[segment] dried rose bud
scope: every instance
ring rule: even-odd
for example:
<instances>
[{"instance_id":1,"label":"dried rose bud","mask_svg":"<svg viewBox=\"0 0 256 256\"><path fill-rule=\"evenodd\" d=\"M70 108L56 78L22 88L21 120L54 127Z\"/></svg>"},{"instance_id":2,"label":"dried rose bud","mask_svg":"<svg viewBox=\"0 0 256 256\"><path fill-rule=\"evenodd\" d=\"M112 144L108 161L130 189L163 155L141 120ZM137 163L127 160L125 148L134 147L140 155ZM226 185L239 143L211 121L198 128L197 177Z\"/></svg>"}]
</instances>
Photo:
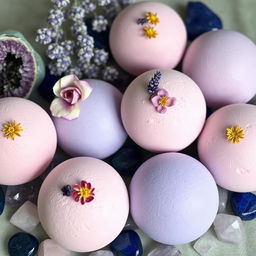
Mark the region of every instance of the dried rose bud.
<instances>
[{"instance_id":1,"label":"dried rose bud","mask_svg":"<svg viewBox=\"0 0 256 256\"><path fill-rule=\"evenodd\" d=\"M39 85L42 81L45 75L45 66L42 59L36 51L32 47L30 44L24 37L21 33L14 31L6 31L0 34L0 97L28 97L32 91L33 87Z\"/></svg>"}]
</instances>

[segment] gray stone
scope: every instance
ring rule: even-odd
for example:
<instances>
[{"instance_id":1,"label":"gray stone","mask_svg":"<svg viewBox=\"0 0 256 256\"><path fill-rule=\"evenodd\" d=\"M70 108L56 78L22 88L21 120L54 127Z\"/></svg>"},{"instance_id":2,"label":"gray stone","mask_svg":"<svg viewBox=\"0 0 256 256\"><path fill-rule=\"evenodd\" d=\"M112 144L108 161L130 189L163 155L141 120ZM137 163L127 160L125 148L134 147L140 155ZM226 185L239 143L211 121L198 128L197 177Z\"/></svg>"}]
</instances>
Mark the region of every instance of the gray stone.
<instances>
[{"instance_id":1,"label":"gray stone","mask_svg":"<svg viewBox=\"0 0 256 256\"><path fill-rule=\"evenodd\" d=\"M218 186L219 200L219 204L218 213L225 213L226 211L227 204L228 200L228 197L229 195L227 190L223 188Z\"/></svg>"},{"instance_id":2,"label":"gray stone","mask_svg":"<svg viewBox=\"0 0 256 256\"><path fill-rule=\"evenodd\" d=\"M215 219L214 222L214 229L219 240L226 242L233 243L239 243L244 239L245 235L245 233L243 223L240 217L226 214L218 214Z\"/></svg>"},{"instance_id":3,"label":"gray stone","mask_svg":"<svg viewBox=\"0 0 256 256\"><path fill-rule=\"evenodd\" d=\"M149 256L182 256L182 253L175 247L171 245L159 245L159 246L152 250L148 255Z\"/></svg>"},{"instance_id":4,"label":"gray stone","mask_svg":"<svg viewBox=\"0 0 256 256\"><path fill-rule=\"evenodd\" d=\"M88 255L90 256L114 256L114 255L111 251L103 250L98 250L100 251L93 252Z\"/></svg>"},{"instance_id":5,"label":"gray stone","mask_svg":"<svg viewBox=\"0 0 256 256\"><path fill-rule=\"evenodd\" d=\"M216 247L217 245L216 241L210 235L206 233L198 239L195 243L193 247L197 251L200 256L206 256L210 255L211 252L210 252L212 248Z\"/></svg>"}]
</instances>

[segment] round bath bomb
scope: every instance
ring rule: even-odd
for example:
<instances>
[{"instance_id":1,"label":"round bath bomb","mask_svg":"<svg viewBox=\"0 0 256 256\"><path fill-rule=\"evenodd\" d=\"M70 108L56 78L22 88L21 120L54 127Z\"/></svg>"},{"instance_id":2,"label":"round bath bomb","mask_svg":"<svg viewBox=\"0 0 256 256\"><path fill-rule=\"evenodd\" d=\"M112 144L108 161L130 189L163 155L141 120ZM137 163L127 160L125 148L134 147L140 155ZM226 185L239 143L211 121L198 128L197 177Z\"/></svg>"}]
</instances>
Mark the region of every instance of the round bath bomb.
<instances>
[{"instance_id":1,"label":"round bath bomb","mask_svg":"<svg viewBox=\"0 0 256 256\"><path fill-rule=\"evenodd\" d=\"M122 10L113 22L110 32L110 46L112 54L115 59L120 66L129 73L134 75L138 75L146 71L156 68L167 69L171 69L176 66L181 59L186 45L186 30L183 21L173 9L163 3L155 2L141 2L129 6Z\"/></svg>"},{"instance_id":2,"label":"round bath bomb","mask_svg":"<svg viewBox=\"0 0 256 256\"><path fill-rule=\"evenodd\" d=\"M130 189L131 214L135 222L142 231L154 240L164 244L174 245L187 243L196 239L206 232L213 222L217 212L219 200L217 188L215 181L210 173L200 162L193 158L184 154L178 153L165 153L153 157L142 164L133 177L131 182Z\"/></svg>"},{"instance_id":3,"label":"round bath bomb","mask_svg":"<svg viewBox=\"0 0 256 256\"><path fill-rule=\"evenodd\" d=\"M54 117L53 119L57 132L59 146L68 154L72 156L88 156L102 159L111 155L121 148L127 137L126 133L121 122L120 107L122 95L115 87L108 83L100 80L88 79L87 81L93 89L90 95L86 100L79 103L81 111L80 110L80 115L77 119L71 120L67 120L63 118L58 118Z\"/></svg>"},{"instance_id":4,"label":"round bath bomb","mask_svg":"<svg viewBox=\"0 0 256 256\"><path fill-rule=\"evenodd\" d=\"M129 86L124 94L121 106L121 113L124 126L129 136L139 145L147 150L156 152L177 151L182 150L194 141L199 134L205 121L206 111L206 104L202 93L197 85L187 76L175 70L163 70L159 71L153 70L144 73L135 79ZM154 93L150 93L153 89Z\"/></svg>"},{"instance_id":5,"label":"round bath bomb","mask_svg":"<svg viewBox=\"0 0 256 256\"><path fill-rule=\"evenodd\" d=\"M56 131L51 119L45 111L38 105L29 100L13 97L0 99L0 161L1 165L0 172L0 184L9 185L16 185L25 183L30 181L42 174L51 162L56 149L57 141Z\"/></svg>"},{"instance_id":6,"label":"round bath bomb","mask_svg":"<svg viewBox=\"0 0 256 256\"><path fill-rule=\"evenodd\" d=\"M129 210L129 201L126 187L121 177L112 167L101 160L88 157L80 157L68 160L55 167L45 180L39 192L38 205L38 211L40 220L43 227L50 237L63 247L69 250L79 252L87 252L100 249L114 240L119 234L123 228L127 219Z\"/></svg>"},{"instance_id":7,"label":"round bath bomb","mask_svg":"<svg viewBox=\"0 0 256 256\"><path fill-rule=\"evenodd\" d=\"M216 108L235 103L244 103L250 100L256 93L256 79L254 66L256 66L256 48L254 43L244 35L238 32L226 30L218 30L205 33L194 40L186 52L183 62L183 71L195 81L201 89L206 99L206 102L209 107Z\"/></svg>"},{"instance_id":8,"label":"round bath bomb","mask_svg":"<svg viewBox=\"0 0 256 256\"><path fill-rule=\"evenodd\" d=\"M210 170L215 179L217 184L226 189L238 192L250 192L256 190L256 159L255 155L256 147L255 141L256 133L256 106L247 104L232 104L222 108L213 113L208 119L198 141L198 151L201 162Z\"/></svg>"}]
</instances>

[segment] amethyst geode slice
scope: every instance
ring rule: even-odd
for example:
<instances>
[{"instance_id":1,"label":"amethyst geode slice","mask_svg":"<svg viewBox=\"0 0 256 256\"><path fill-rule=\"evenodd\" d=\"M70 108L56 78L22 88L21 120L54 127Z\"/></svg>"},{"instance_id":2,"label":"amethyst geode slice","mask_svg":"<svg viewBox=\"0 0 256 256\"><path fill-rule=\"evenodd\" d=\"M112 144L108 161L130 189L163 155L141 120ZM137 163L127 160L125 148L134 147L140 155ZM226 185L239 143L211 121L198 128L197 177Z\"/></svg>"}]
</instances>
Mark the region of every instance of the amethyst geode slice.
<instances>
[{"instance_id":1,"label":"amethyst geode slice","mask_svg":"<svg viewBox=\"0 0 256 256\"><path fill-rule=\"evenodd\" d=\"M42 81L45 75L45 66L42 59L36 51L35 51L30 44L24 37L21 33L14 31L6 31L0 34L0 97L22 97L27 98L32 91L33 87L39 85Z\"/></svg>"}]
</instances>

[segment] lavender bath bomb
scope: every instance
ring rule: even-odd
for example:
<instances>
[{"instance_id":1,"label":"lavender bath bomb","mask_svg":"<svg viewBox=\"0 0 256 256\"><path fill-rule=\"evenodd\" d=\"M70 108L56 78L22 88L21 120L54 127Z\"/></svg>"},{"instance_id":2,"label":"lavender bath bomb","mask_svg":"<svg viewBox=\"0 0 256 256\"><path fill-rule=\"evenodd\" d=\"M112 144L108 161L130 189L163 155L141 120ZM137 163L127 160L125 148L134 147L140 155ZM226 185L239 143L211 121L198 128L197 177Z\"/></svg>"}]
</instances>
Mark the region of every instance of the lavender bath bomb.
<instances>
[{"instance_id":1,"label":"lavender bath bomb","mask_svg":"<svg viewBox=\"0 0 256 256\"><path fill-rule=\"evenodd\" d=\"M194 40L186 52L183 62L183 72L192 78L198 85L202 91L206 99L206 102L209 107L216 108L235 103L245 103L251 99L256 93L256 78L255 74L256 58L256 48L254 43L247 37L239 32L226 30L218 30L205 33Z\"/></svg>"},{"instance_id":2,"label":"lavender bath bomb","mask_svg":"<svg viewBox=\"0 0 256 256\"><path fill-rule=\"evenodd\" d=\"M89 97L84 101L80 102L80 115L77 119L71 120L67 120L63 118L58 118L54 117L53 119L57 132L59 146L68 154L72 156L89 156L102 159L107 157L113 154L122 146L126 139L127 135L123 127L121 120L120 107L122 95L115 87L108 83L100 80L88 79L87 81L93 89Z\"/></svg>"},{"instance_id":3,"label":"lavender bath bomb","mask_svg":"<svg viewBox=\"0 0 256 256\"><path fill-rule=\"evenodd\" d=\"M52 121L48 114L38 105L31 101L20 98L12 97L0 99L0 166L0 184L9 185L16 185L28 182L39 176L48 166L51 162L56 150L57 140L56 131Z\"/></svg>"},{"instance_id":4,"label":"lavender bath bomb","mask_svg":"<svg viewBox=\"0 0 256 256\"><path fill-rule=\"evenodd\" d=\"M197 160L189 156L179 153L164 153L151 158L141 165L133 177L131 182L130 189L131 214L135 222L142 231L154 240L164 244L175 245L188 243L196 239L206 232L213 222L217 212L219 200L216 183L208 170Z\"/></svg>"}]
</instances>

